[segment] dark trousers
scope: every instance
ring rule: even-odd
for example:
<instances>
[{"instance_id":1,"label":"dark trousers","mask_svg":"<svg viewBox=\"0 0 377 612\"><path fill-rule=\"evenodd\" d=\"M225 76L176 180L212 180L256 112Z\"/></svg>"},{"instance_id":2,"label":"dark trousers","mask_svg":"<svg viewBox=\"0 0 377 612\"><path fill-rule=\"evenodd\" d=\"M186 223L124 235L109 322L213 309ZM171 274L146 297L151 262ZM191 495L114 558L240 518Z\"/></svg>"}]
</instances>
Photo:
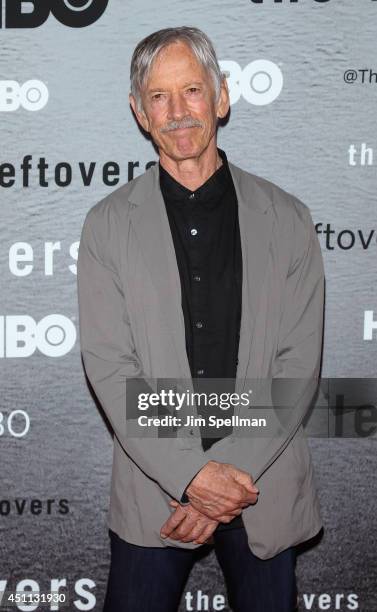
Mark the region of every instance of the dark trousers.
<instances>
[{"instance_id":1,"label":"dark trousers","mask_svg":"<svg viewBox=\"0 0 377 612\"><path fill-rule=\"evenodd\" d=\"M103 612L177 612L183 590L191 569L197 557L197 550L190 550L171 547L142 547L127 543L109 529L111 542L111 562L107 590ZM224 575L230 608L235 612L294 612L297 598L295 572L296 555L294 546L267 560L261 560L252 553L248 545L246 531L242 527L230 530L218 531L214 533L214 550ZM205 593L205 576L203 576L203 589Z\"/></svg>"}]
</instances>

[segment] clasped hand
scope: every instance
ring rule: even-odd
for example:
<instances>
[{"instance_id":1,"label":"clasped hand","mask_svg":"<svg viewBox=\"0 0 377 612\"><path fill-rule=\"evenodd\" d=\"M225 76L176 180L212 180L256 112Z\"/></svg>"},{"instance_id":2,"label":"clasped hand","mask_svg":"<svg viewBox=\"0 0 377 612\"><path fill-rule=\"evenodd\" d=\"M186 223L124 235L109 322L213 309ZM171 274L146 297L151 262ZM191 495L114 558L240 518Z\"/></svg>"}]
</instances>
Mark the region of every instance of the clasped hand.
<instances>
[{"instance_id":1,"label":"clasped hand","mask_svg":"<svg viewBox=\"0 0 377 612\"><path fill-rule=\"evenodd\" d=\"M245 507L256 502L259 491L248 473L230 464L213 461L209 461L199 472L191 482L186 491L190 504L182 505L173 500L169 503L175 510L161 528L160 536L164 538L168 537L175 540L204 544L212 535L219 523L228 523L236 516L240 515Z\"/></svg>"}]
</instances>

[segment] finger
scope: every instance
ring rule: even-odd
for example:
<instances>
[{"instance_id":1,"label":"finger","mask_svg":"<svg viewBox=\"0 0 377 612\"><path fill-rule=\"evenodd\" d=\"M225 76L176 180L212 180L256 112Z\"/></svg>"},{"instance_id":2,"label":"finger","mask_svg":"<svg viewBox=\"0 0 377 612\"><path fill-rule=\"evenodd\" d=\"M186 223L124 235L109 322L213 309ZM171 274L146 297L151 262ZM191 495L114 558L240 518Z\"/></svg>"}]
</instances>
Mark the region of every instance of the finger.
<instances>
[{"instance_id":1,"label":"finger","mask_svg":"<svg viewBox=\"0 0 377 612\"><path fill-rule=\"evenodd\" d=\"M165 522L160 531L160 537L165 538L169 536L173 530L177 528L179 524L183 521L187 513L179 506L171 515L167 521Z\"/></svg>"},{"instance_id":2,"label":"finger","mask_svg":"<svg viewBox=\"0 0 377 612\"><path fill-rule=\"evenodd\" d=\"M216 520L223 523L228 523L234 519L235 518L233 515L227 514L221 514ZM241 511L240 514L242 514Z\"/></svg>"},{"instance_id":3,"label":"finger","mask_svg":"<svg viewBox=\"0 0 377 612\"><path fill-rule=\"evenodd\" d=\"M186 515L185 519L171 532L169 538L185 542L187 538L191 532L198 528L198 524L199 522L197 518L190 517ZM187 541L191 541L189 538Z\"/></svg>"},{"instance_id":4,"label":"finger","mask_svg":"<svg viewBox=\"0 0 377 612\"><path fill-rule=\"evenodd\" d=\"M180 505L176 500L172 500L168 503L172 506L176 508L177 507Z\"/></svg>"},{"instance_id":5,"label":"finger","mask_svg":"<svg viewBox=\"0 0 377 612\"><path fill-rule=\"evenodd\" d=\"M227 514L233 517L237 516L242 513L243 508L243 504L249 505L250 500L245 501L245 490L237 485L232 491L232 495L228 495L226 498L219 500L219 503L217 505L217 510L215 518L217 520L219 520L219 516Z\"/></svg>"},{"instance_id":6,"label":"finger","mask_svg":"<svg viewBox=\"0 0 377 612\"><path fill-rule=\"evenodd\" d=\"M230 498L232 508L226 508L225 510L226 512L241 508L243 503L244 504L248 505L256 502L258 493L255 491L252 492L244 486L237 481L232 488L231 492L232 494Z\"/></svg>"},{"instance_id":7,"label":"finger","mask_svg":"<svg viewBox=\"0 0 377 612\"><path fill-rule=\"evenodd\" d=\"M238 515L241 511L237 504L235 500L228 498L217 501L212 506L200 504L196 502L196 500L191 503L192 507L200 513L209 519L219 521L219 516L227 514L231 515L233 518Z\"/></svg>"},{"instance_id":8,"label":"finger","mask_svg":"<svg viewBox=\"0 0 377 612\"><path fill-rule=\"evenodd\" d=\"M214 530L215 530L219 523L217 521L211 520L205 520L201 522L200 529L198 529L194 535L194 541L197 542L200 540L204 541L210 537L208 534L209 532L209 528L211 528L211 530L210 534L212 534Z\"/></svg>"},{"instance_id":9,"label":"finger","mask_svg":"<svg viewBox=\"0 0 377 612\"><path fill-rule=\"evenodd\" d=\"M244 488L236 483L232 484L232 495L219 494L217 500L210 504L207 500L205 505L195 498L191 502L191 506L196 510L210 519L219 521L221 516L226 514L231 516L233 518L239 515L245 507L256 501L256 496L245 501L245 492Z\"/></svg>"},{"instance_id":10,"label":"finger","mask_svg":"<svg viewBox=\"0 0 377 612\"><path fill-rule=\"evenodd\" d=\"M246 507L246 506L251 504L255 504L258 499L259 491L258 493L250 494L245 495L240 505L242 506L240 507Z\"/></svg>"},{"instance_id":11,"label":"finger","mask_svg":"<svg viewBox=\"0 0 377 612\"><path fill-rule=\"evenodd\" d=\"M238 482L243 486L251 493L255 493L259 492L258 488L257 488L249 474L241 470L236 470L234 476L235 480Z\"/></svg>"},{"instance_id":12,"label":"finger","mask_svg":"<svg viewBox=\"0 0 377 612\"><path fill-rule=\"evenodd\" d=\"M228 510L224 511L218 512L212 520L215 520L221 522L225 522L227 523L231 521L241 514L242 514L242 510L238 511L230 512Z\"/></svg>"},{"instance_id":13,"label":"finger","mask_svg":"<svg viewBox=\"0 0 377 612\"><path fill-rule=\"evenodd\" d=\"M211 520L204 516L199 517L194 517L196 521L187 520L187 523L183 523L178 529L177 532L181 532L180 535L180 540L184 542L192 542L197 540L201 536L208 525L213 526L213 530L217 527L218 523L217 521Z\"/></svg>"},{"instance_id":14,"label":"finger","mask_svg":"<svg viewBox=\"0 0 377 612\"><path fill-rule=\"evenodd\" d=\"M200 525L196 525L186 533L185 534L180 536L180 541L187 543L190 542L194 542L202 533L206 524L208 523L204 523Z\"/></svg>"},{"instance_id":15,"label":"finger","mask_svg":"<svg viewBox=\"0 0 377 612\"><path fill-rule=\"evenodd\" d=\"M217 526L216 522L207 525L200 535L194 541L194 543L199 544L203 544L211 537Z\"/></svg>"},{"instance_id":16,"label":"finger","mask_svg":"<svg viewBox=\"0 0 377 612\"><path fill-rule=\"evenodd\" d=\"M233 475L235 480L244 486L249 489L256 490L257 490L257 488L253 481L252 477L248 473L243 470L237 469L236 468Z\"/></svg>"}]
</instances>

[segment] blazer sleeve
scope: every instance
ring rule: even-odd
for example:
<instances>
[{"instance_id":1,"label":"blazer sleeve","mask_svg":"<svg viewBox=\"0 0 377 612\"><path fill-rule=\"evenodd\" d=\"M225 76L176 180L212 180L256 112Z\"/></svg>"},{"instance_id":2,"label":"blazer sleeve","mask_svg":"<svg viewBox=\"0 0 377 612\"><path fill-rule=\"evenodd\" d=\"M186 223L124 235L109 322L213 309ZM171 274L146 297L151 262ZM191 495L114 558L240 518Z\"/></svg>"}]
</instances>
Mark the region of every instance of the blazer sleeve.
<instances>
[{"instance_id":1,"label":"blazer sleeve","mask_svg":"<svg viewBox=\"0 0 377 612\"><path fill-rule=\"evenodd\" d=\"M311 215L308 207L292 195L293 202L292 253L288 272L283 285L282 305L276 353L273 360L270 380L261 381L262 399L267 388L270 401L265 403L271 408L266 410L267 419L271 417L275 427L272 435L249 438L232 435L215 444L210 450L212 459L220 461L228 461L240 468L248 471L255 482L267 470L283 451L297 432L309 410L317 388L321 361L324 303L324 267L321 249ZM263 407L263 399L259 405Z\"/></svg>"},{"instance_id":2,"label":"blazer sleeve","mask_svg":"<svg viewBox=\"0 0 377 612\"><path fill-rule=\"evenodd\" d=\"M92 208L86 216L81 234L77 266L77 279L79 314L79 327L81 351L86 374L123 449L135 464L151 479L157 482L162 489L175 499L180 500L187 485L197 473L209 460L199 446L200 441L181 438L132 438L126 436L126 380L132 378L145 378L145 385L148 385L134 346L133 337L126 306L124 291L116 268L109 252L109 232L101 227L102 219L94 217Z\"/></svg>"}]
</instances>

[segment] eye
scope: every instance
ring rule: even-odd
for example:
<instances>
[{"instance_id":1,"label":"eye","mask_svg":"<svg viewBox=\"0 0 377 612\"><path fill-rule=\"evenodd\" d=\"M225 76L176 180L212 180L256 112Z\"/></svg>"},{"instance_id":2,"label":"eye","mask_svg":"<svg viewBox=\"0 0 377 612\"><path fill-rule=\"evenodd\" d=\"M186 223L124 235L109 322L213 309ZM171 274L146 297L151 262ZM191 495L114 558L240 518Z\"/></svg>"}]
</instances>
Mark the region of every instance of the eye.
<instances>
[{"instance_id":1,"label":"eye","mask_svg":"<svg viewBox=\"0 0 377 612\"><path fill-rule=\"evenodd\" d=\"M156 93L152 95L152 99L153 101L157 101L162 99L163 95L162 93Z\"/></svg>"},{"instance_id":2,"label":"eye","mask_svg":"<svg viewBox=\"0 0 377 612\"><path fill-rule=\"evenodd\" d=\"M186 90L190 93L196 93L200 91L200 89L198 87L194 86L191 87L187 89L189 90Z\"/></svg>"}]
</instances>

